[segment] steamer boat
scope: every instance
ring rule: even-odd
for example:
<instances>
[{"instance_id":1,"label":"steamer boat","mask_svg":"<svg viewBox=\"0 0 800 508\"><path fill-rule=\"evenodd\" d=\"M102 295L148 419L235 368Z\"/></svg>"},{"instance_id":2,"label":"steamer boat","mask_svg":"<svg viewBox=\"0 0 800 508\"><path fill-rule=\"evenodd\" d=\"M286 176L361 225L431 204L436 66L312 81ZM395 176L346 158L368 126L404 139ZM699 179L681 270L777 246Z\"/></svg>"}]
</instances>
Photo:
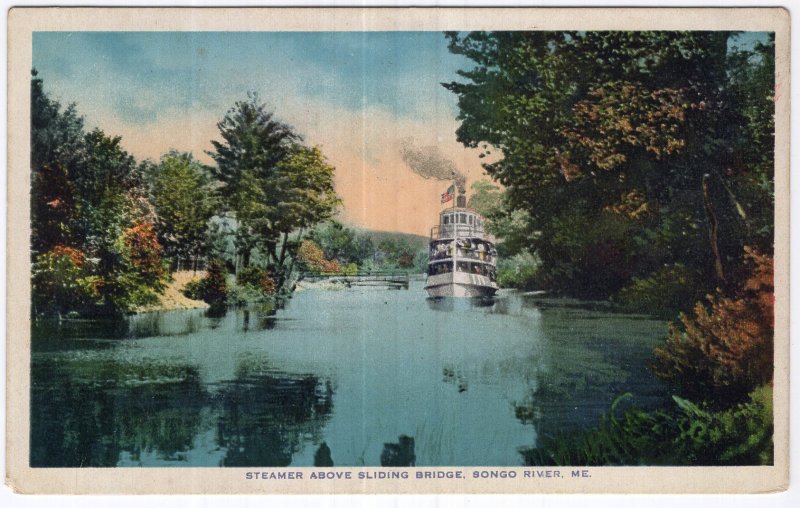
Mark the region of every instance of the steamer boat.
<instances>
[{"instance_id":1,"label":"steamer boat","mask_svg":"<svg viewBox=\"0 0 800 508\"><path fill-rule=\"evenodd\" d=\"M433 227L430 235L428 273L425 287L430 297L492 297L498 289L496 278L497 254L494 238L484 231L484 218L476 211L466 207L466 197L463 192L458 195L454 206L440 212L438 225ZM453 185L442 197L443 203L452 199Z\"/></svg>"}]
</instances>

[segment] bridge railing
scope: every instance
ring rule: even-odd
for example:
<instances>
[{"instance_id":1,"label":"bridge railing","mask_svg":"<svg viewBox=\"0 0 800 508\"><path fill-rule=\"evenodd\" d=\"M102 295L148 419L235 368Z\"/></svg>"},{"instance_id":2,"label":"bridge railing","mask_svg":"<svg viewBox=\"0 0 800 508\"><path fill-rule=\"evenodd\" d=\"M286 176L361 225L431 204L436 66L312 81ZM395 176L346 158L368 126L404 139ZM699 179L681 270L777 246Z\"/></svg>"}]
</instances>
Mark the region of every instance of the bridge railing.
<instances>
[{"instance_id":1,"label":"bridge railing","mask_svg":"<svg viewBox=\"0 0 800 508\"><path fill-rule=\"evenodd\" d=\"M355 273L333 272L299 272L300 278L354 278L377 277L409 278L409 276L413 275L417 272L401 271L395 271L378 270L374 271L359 271Z\"/></svg>"},{"instance_id":2,"label":"bridge railing","mask_svg":"<svg viewBox=\"0 0 800 508\"><path fill-rule=\"evenodd\" d=\"M315 281L329 280L343 282L347 287L356 286L368 286L383 285L394 288L403 288L408 289L411 278L411 274L407 271L365 271L354 274L336 273L300 273L300 280Z\"/></svg>"}]
</instances>

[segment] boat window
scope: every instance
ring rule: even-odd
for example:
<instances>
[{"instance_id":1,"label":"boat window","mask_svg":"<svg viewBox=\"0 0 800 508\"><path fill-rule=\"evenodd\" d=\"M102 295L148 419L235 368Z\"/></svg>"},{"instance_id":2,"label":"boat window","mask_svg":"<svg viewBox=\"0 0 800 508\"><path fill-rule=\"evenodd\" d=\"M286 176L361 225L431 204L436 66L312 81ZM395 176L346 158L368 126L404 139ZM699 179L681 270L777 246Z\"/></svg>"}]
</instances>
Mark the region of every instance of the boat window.
<instances>
[{"instance_id":1,"label":"boat window","mask_svg":"<svg viewBox=\"0 0 800 508\"><path fill-rule=\"evenodd\" d=\"M443 215L443 224L445 225L449 224L449 216L445 215L444 217Z\"/></svg>"},{"instance_id":2,"label":"boat window","mask_svg":"<svg viewBox=\"0 0 800 508\"><path fill-rule=\"evenodd\" d=\"M466 224L466 215L462 213L463 214L459 214L459 223L462 224Z\"/></svg>"},{"instance_id":3,"label":"boat window","mask_svg":"<svg viewBox=\"0 0 800 508\"><path fill-rule=\"evenodd\" d=\"M469 225L473 225L474 223L474 217L470 215L468 218L468 221Z\"/></svg>"},{"instance_id":4,"label":"boat window","mask_svg":"<svg viewBox=\"0 0 800 508\"><path fill-rule=\"evenodd\" d=\"M480 227L481 223L480 218L476 217L475 219L475 223L476 227Z\"/></svg>"},{"instance_id":5,"label":"boat window","mask_svg":"<svg viewBox=\"0 0 800 508\"><path fill-rule=\"evenodd\" d=\"M433 263L429 265L428 271L428 275L437 275L445 273L450 273L452 270L452 264L449 262L444 262L442 263Z\"/></svg>"}]
</instances>

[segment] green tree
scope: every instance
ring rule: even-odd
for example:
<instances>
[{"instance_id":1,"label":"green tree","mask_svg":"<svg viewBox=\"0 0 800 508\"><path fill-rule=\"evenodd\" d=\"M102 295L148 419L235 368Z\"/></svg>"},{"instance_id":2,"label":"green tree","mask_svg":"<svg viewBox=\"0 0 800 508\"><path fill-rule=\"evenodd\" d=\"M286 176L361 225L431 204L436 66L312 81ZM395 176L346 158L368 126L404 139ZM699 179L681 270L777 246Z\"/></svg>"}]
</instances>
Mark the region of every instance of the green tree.
<instances>
[{"instance_id":1,"label":"green tree","mask_svg":"<svg viewBox=\"0 0 800 508\"><path fill-rule=\"evenodd\" d=\"M33 285L34 302L48 302L52 304L36 306L35 312L78 310L116 314L153 299L165 276L160 260L160 245L151 233L155 215L146 193L142 171L132 156L123 149L120 137L108 137L100 128L84 133L83 122L72 105L62 111L60 104L47 96L41 80L34 71L31 88L32 112L31 137L31 189ZM72 299L65 296L64 287L76 294Z\"/></svg>"},{"instance_id":2,"label":"green tree","mask_svg":"<svg viewBox=\"0 0 800 508\"><path fill-rule=\"evenodd\" d=\"M224 142L213 141L216 152L211 154L217 163L215 174L222 184L221 191L238 222L237 243L244 265L248 266L252 248L259 247L264 253L272 272L278 274L278 287L293 268L293 260L303 231L332 217L339 202L333 183L334 167L330 165L317 147L307 147L299 144L300 137L287 125L274 120L273 115L252 93L247 101L237 102L218 126ZM290 235L296 232L296 236L293 240Z\"/></svg>"},{"instance_id":3,"label":"green tree","mask_svg":"<svg viewBox=\"0 0 800 508\"><path fill-rule=\"evenodd\" d=\"M525 211L531 224L528 244L542 261L543 282L554 289L582 296L605 297L626 286L634 277L644 277L667 264L681 263L694 269L709 286L734 284L745 244L763 242L771 213L771 115L773 49L770 41L745 55L729 45L730 32L476 32L464 35L448 33L450 51L474 61L474 68L458 72L466 80L443 85L458 96L461 124L456 133L464 145L502 153L502 158L484 168L505 187L508 209ZM759 221L754 217L755 209L764 210Z\"/></svg>"},{"instance_id":4,"label":"green tree","mask_svg":"<svg viewBox=\"0 0 800 508\"><path fill-rule=\"evenodd\" d=\"M199 257L206 252L208 222L220 207L210 175L210 168L202 165L188 153L179 153L173 151L163 156L158 164L149 168L149 176L152 202L156 213L156 223L159 240L164 248L165 254L176 261L192 259L195 268Z\"/></svg>"},{"instance_id":5,"label":"green tree","mask_svg":"<svg viewBox=\"0 0 800 508\"><path fill-rule=\"evenodd\" d=\"M353 263L360 265L364 260L372 258L374 247L368 235L361 233L334 220L320 225L309 231L307 236L321 247L327 259L335 259L344 265Z\"/></svg>"},{"instance_id":6,"label":"green tree","mask_svg":"<svg viewBox=\"0 0 800 508\"><path fill-rule=\"evenodd\" d=\"M99 278L91 275L88 269L84 253L76 249L59 245L48 251L37 256L32 268L32 301L34 313L53 313L60 316L71 311L83 309L91 305L99 297L98 290Z\"/></svg>"},{"instance_id":7,"label":"green tree","mask_svg":"<svg viewBox=\"0 0 800 508\"><path fill-rule=\"evenodd\" d=\"M260 210L257 201L264 196L266 184L273 176L279 162L288 157L294 143L300 139L291 127L275 119L274 114L266 109L265 105L259 103L256 93L249 93L247 101L238 101L217 124L222 141L212 141L215 150L208 153L215 161L214 176L221 182L220 191L229 209L234 212L239 223L236 234L236 244L244 267L248 266L251 253L258 239L251 223Z\"/></svg>"},{"instance_id":8,"label":"green tree","mask_svg":"<svg viewBox=\"0 0 800 508\"><path fill-rule=\"evenodd\" d=\"M62 111L59 103L50 99L43 90L43 83L36 70L32 70L31 86L31 249L32 256L48 251L59 245L68 245L74 243L79 211L76 199L76 189L69 172L80 153L83 140L83 120L78 116L74 105L70 105Z\"/></svg>"},{"instance_id":9,"label":"green tree","mask_svg":"<svg viewBox=\"0 0 800 508\"><path fill-rule=\"evenodd\" d=\"M478 180L471 185L472 192L467 204L467 206L474 209L486 218L491 216L502 206L503 192L497 185L485 180Z\"/></svg>"},{"instance_id":10,"label":"green tree","mask_svg":"<svg viewBox=\"0 0 800 508\"><path fill-rule=\"evenodd\" d=\"M287 158L279 163L274 177L265 182L265 199L263 211L255 222L254 228L259 234L268 256L268 260L274 271L280 274L287 270L287 260L293 259L304 231L318 223L328 220L333 216L340 201L335 191L333 179L335 168L329 164L318 147L307 147L296 144ZM295 240L290 240L290 233L297 231ZM288 271L291 272L292 264L288 264Z\"/></svg>"}]
</instances>

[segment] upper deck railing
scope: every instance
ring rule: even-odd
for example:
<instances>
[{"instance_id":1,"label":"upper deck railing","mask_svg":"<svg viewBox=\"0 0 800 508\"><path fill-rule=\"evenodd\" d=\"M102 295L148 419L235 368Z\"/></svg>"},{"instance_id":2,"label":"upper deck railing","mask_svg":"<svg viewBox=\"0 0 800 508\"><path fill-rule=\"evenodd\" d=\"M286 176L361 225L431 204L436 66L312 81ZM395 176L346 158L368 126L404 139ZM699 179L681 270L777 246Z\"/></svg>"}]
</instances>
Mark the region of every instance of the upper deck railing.
<instances>
[{"instance_id":1,"label":"upper deck railing","mask_svg":"<svg viewBox=\"0 0 800 508\"><path fill-rule=\"evenodd\" d=\"M465 224L449 224L434 226L431 230L431 240L447 239L456 237L463 237L484 238L486 237L484 229L482 226L477 226Z\"/></svg>"}]
</instances>

